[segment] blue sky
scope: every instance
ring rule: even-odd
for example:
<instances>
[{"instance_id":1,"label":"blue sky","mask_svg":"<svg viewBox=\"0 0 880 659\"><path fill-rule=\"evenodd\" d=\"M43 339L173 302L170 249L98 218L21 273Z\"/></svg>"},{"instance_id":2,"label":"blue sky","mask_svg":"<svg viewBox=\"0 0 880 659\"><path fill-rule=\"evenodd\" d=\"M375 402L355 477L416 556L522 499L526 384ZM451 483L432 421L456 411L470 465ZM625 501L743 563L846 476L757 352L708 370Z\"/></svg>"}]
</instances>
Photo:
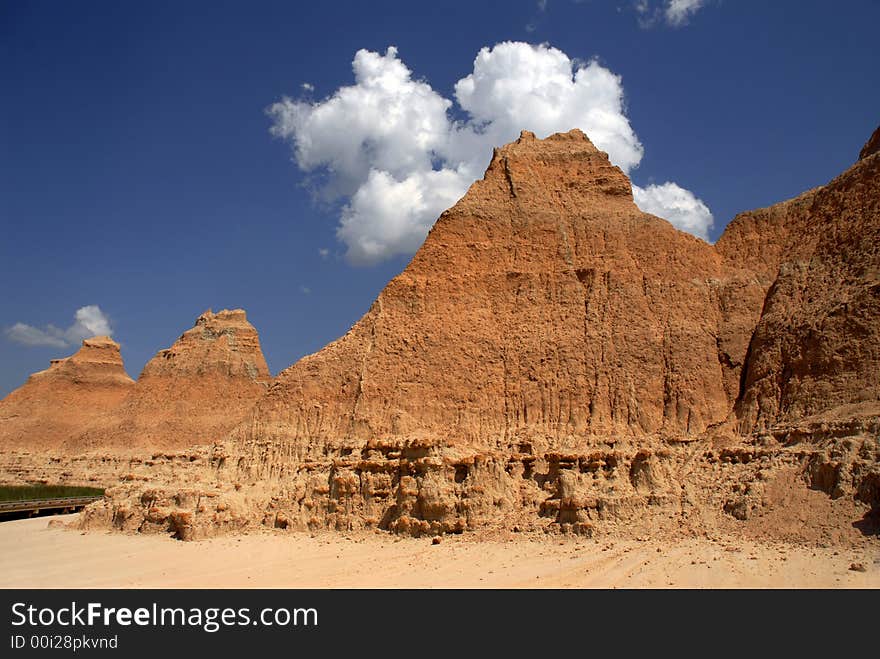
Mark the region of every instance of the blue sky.
<instances>
[{"instance_id":1,"label":"blue sky","mask_svg":"<svg viewBox=\"0 0 880 659\"><path fill-rule=\"evenodd\" d=\"M630 175L640 187L672 181L706 204L715 221L706 234L713 241L736 212L770 204L827 181L850 165L880 119L880 51L875 44L880 5L877 1L822 2L676 1L693 9L672 20L663 1L355 3L266 2L0 2L0 282L0 395L5 395L53 358L70 354L78 336L106 321L123 348L127 369L135 378L151 355L172 343L204 309L243 307L258 330L273 373L343 334L366 310L387 281L407 265L419 227L374 259L351 258L364 232L339 240L340 213L358 190L368 202L365 180L341 182L322 174L321 164L337 162L321 150L352 145L316 140L309 172L294 148L313 135L302 121L342 87L355 84L352 62L360 48L373 52L382 66L405 65L415 86L450 102L447 118L460 126L473 118L458 102L455 83L473 73L478 52L506 41L523 42L537 58L560 52L575 70L595 61L596 71L612 73L625 103L619 111L643 150ZM284 122L266 110L286 96L301 110L285 136L269 132ZM454 194L478 159L454 158L434 166L456 168L446 194ZM391 132L378 143L395 155L400 133ZM400 181L413 172L392 172ZM574 118L582 103L569 107Z\"/></svg>"}]
</instances>

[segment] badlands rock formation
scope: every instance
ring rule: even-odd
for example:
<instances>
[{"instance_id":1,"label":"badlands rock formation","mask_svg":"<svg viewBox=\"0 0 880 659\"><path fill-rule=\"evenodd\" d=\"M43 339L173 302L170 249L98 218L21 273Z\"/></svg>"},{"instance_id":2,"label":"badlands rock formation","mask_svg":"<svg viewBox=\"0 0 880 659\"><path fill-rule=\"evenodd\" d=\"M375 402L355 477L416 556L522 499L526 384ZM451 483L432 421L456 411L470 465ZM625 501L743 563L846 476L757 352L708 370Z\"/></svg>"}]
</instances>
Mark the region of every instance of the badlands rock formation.
<instances>
[{"instance_id":1,"label":"badlands rock formation","mask_svg":"<svg viewBox=\"0 0 880 659\"><path fill-rule=\"evenodd\" d=\"M725 528L774 537L844 537L855 523L869 529L880 507L878 312L880 157L869 143L858 163L828 185L773 207L741 214L714 247L640 211L633 202L629 180L578 130L540 140L530 133L496 151L484 178L439 219L408 267L386 287L365 316L343 337L284 371L226 442L191 454L192 468L144 486L122 485L108 501L90 508L83 524L144 531L170 531L185 539L259 523L278 528L384 529L419 535L487 528L595 533L702 533Z\"/></svg>"},{"instance_id":2,"label":"badlands rock formation","mask_svg":"<svg viewBox=\"0 0 880 659\"><path fill-rule=\"evenodd\" d=\"M167 450L212 443L221 439L246 416L258 398L265 393L272 378L262 353L256 329L247 320L245 311L240 310L206 311L170 348L161 350L147 363L138 379L136 388L115 413L117 423L109 428L96 429L85 434L91 447L134 445Z\"/></svg>"},{"instance_id":3,"label":"badlands rock formation","mask_svg":"<svg viewBox=\"0 0 880 659\"><path fill-rule=\"evenodd\" d=\"M719 274L719 260L711 246L636 208L628 179L578 131L539 141L526 132L517 142L497 151L486 173L459 203L442 215L407 269L388 284L368 313L341 339L283 372L255 413L253 424L240 434L246 442L283 440L300 459L377 438L424 437L477 449L531 440L551 447L578 446L584 436L689 435L725 419L730 405L720 381L715 337L718 321L709 280Z\"/></svg>"},{"instance_id":4,"label":"badlands rock formation","mask_svg":"<svg viewBox=\"0 0 880 659\"><path fill-rule=\"evenodd\" d=\"M224 311L214 314L209 310L168 349L162 350L147 364L136 383L125 373L118 345L105 336L84 340L82 349L73 357L53 361L50 369L33 375L25 385L0 401L0 445L7 459L15 451L51 450L56 460L87 452L111 449L176 449L218 441L247 414L257 399L265 392L271 377L261 350L257 333L242 310Z\"/></svg>"},{"instance_id":5,"label":"badlands rock formation","mask_svg":"<svg viewBox=\"0 0 880 659\"><path fill-rule=\"evenodd\" d=\"M50 368L33 374L23 386L12 392L0 402L0 446L4 450L26 447L35 450L59 447L87 427L104 422L109 412L118 406L133 389L135 384L125 371L118 344L105 335L83 340L81 349L68 358L52 360Z\"/></svg>"},{"instance_id":6,"label":"badlands rock formation","mask_svg":"<svg viewBox=\"0 0 880 659\"><path fill-rule=\"evenodd\" d=\"M742 433L793 423L817 415L851 418L878 414L880 397L880 160L875 149L864 148L861 158L852 168L812 195L789 240L786 258L779 261L778 274L764 301L762 314L751 340L750 353L737 413Z\"/></svg>"},{"instance_id":7,"label":"badlands rock formation","mask_svg":"<svg viewBox=\"0 0 880 659\"><path fill-rule=\"evenodd\" d=\"M628 178L577 130L540 140L530 133L496 151L483 179L440 218L408 267L385 288L368 312L346 335L271 379L254 330L241 311L206 314L170 348L152 359L135 385L123 373L117 347L100 340L32 381L0 403L0 443L52 448L50 471L43 452L0 464L0 477L117 483L105 501L88 508L82 525L174 534L183 540L260 524L283 529L382 529L418 535L481 529L632 534L736 532L764 537L833 541L876 529L880 510L880 207L880 146L875 132L855 165L827 185L785 202L736 217L714 247L635 207ZM80 407L65 416L51 410L56 395Z\"/></svg>"}]
</instances>

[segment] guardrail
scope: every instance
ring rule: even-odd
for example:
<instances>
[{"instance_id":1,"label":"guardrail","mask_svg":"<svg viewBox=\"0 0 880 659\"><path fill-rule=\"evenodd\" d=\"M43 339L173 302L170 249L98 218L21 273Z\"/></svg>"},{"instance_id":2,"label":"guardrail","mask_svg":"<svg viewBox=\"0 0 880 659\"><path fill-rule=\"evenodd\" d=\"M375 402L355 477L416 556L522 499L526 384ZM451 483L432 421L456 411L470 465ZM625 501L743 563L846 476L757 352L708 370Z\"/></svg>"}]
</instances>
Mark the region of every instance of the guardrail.
<instances>
[{"instance_id":1,"label":"guardrail","mask_svg":"<svg viewBox=\"0 0 880 659\"><path fill-rule=\"evenodd\" d=\"M102 496L88 496L86 497L67 497L47 499L15 501L0 502L0 514L4 513L25 512L38 512L45 510L72 508L78 508L100 500L104 497Z\"/></svg>"}]
</instances>

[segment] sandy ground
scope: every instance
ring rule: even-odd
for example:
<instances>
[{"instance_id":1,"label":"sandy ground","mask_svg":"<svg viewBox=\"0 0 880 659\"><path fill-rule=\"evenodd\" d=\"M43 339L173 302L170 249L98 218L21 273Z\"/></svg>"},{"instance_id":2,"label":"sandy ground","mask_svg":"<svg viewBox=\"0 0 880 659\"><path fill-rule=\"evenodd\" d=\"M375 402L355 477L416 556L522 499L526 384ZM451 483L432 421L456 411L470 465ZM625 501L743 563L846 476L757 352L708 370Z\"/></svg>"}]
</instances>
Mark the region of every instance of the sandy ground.
<instances>
[{"instance_id":1,"label":"sandy ground","mask_svg":"<svg viewBox=\"0 0 880 659\"><path fill-rule=\"evenodd\" d=\"M880 588L880 541L867 538L854 548L808 547L717 538L669 542L512 536L510 540L477 541L468 535L445 537L437 546L429 539L399 538L382 533L367 533L349 536L330 533L260 533L185 543L162 536L139 536L49 528L49 519L72 519L68 516L0 522L0 587L187 587L436 588L575 588L610 587L761 588ZM865 572L850 570L852 563L864 565Z\"/></svg>"}]
</instances>

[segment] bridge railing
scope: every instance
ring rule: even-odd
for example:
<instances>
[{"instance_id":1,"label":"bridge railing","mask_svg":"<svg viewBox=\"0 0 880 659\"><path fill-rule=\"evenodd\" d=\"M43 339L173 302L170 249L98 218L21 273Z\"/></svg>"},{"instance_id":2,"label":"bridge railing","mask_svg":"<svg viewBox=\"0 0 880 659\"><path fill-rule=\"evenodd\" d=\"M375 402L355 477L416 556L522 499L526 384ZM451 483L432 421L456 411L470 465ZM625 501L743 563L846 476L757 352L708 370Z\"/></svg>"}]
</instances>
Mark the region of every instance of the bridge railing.
<instances>
[{"instance_id":1,"label":"bridge railing","mask_svg":"<svg viewBox=\"0 0 880 659\"><path fill-rule=\"evenodd\" d=\"M102 499L102 496L88 496L84 497L68 497L0 502L0 513L47 510L52 509L74 508L81 507Z\"/></svg>"}]
</instances>

